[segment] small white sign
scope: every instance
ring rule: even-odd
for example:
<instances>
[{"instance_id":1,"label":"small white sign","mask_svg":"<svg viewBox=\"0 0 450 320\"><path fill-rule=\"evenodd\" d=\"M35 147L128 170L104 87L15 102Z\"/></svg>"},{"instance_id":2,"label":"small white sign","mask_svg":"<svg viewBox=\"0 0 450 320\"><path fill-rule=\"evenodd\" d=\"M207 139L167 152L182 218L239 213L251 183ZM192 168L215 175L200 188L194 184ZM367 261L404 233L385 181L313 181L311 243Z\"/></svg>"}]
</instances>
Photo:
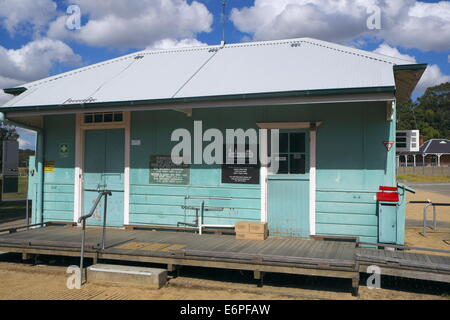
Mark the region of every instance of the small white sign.
<instances>
[{"instance_id":1,"label":"small white sign","mask_svg":"<svg viewBox=\"0 0 450 320\"><path fill-rule=\"evenodd\" d=\"M132 140L131 143L132 146L140 146L141 144L141 140Z\"/></svg>"}]
</instances>

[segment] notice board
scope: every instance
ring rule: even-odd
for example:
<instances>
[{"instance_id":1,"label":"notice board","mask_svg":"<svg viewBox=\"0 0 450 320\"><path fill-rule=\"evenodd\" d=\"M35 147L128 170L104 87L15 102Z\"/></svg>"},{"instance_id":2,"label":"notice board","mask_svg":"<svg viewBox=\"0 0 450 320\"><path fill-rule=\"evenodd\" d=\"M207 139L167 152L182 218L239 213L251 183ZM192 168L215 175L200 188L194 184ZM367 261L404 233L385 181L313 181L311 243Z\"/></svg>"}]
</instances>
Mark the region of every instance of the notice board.
<instances>
[{"instance_id":1,"label":"notice board","mask_svg":"<svg viewBox=\"0 0 450 320\"><path fill-rule=\"evenodd\" d=\"M178 165L173 162L170 155L151 155L150 158L150 173L149 184L163 184L184 185L188 185L190 182L190 166L185 164Z\"/></svg>"}]
</instances>

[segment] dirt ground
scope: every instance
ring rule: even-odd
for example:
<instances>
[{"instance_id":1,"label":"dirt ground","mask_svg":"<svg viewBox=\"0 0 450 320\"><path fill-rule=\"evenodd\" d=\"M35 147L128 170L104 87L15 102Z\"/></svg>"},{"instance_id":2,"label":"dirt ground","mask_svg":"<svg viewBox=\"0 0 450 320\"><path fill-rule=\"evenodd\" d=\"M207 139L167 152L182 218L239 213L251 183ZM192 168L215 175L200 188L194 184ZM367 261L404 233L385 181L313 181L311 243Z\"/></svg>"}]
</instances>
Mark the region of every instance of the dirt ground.
<instances>
[{"instance_id":1,"label":"dirt ground","mask_svg":"<svg viewBox=\"0 0 450 320\"><path fill-rule=\"evenodd\" d=\"M381 283L382 289L368 289L365 285L366 278L360 281L360 296L356 298L351 296L351 284L345 279L320 278L286 275L266 275L264 287L259 287L250 274L237 271L194 268L182 269L179 277L171 278L166 286L159 290L113 284L97 284L87 283L79 290L66 288L67 275L66 267L77 262L54 262L55 258L37 264L29 262L22 263L19 255L7 254L0 255L0 300L14 299L25 300L146 300L184 300L188 299L203 300L243 300L266 299L327 300L331 299L350 300L358 299L371 300L450 300L450 285L446 284L387 277L383 277ZM408 227L406 231L406 245L410 246L450 250L450 246L442 240L450 239L450 229L427 230L427 237L421 236L422 228ZM408 200L422 200L429 199L435 202L450 202L450 196L418 190L417 194L409 196ZM408 205L407 220L422 220L423 206L418 205ZM446 208L438 213L439 221L450 221L450 211Z\"/></svg>"}]
</instances>

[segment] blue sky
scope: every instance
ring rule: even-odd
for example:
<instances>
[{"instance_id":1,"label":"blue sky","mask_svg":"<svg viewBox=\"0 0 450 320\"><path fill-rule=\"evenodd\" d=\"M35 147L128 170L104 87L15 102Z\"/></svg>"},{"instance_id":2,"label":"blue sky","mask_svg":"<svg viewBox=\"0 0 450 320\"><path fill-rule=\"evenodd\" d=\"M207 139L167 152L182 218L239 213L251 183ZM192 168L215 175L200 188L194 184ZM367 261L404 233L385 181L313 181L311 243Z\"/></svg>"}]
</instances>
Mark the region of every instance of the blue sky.
<instances>
[{"instance_id":1,"label":"blue sky","mask_svg":"<svg viewBox=\"0 0 450 320\"><path fill-rule=\"evenodd\" d=\"M0 0L0 88L11 87L146 48L162 48L220 43L222 35L221 24L222 0ZM300 37L311 37L335 42L406 59L419 63L428 63L429 67L413 95L414 98L422 94L427 87L450 81L450 1L379 0L227 0L226 12L225 37L228 43L247 41L282 39ZM22 132L24 146L33 140L29 133ZM10 99L8 95L0 93L0 104ZM67 9L74 4L76 9L67 14ZM78 11L81 17L79 27L76 19ZM368 21L373 24L369 29Z\"/></svg>"}]
</instances>

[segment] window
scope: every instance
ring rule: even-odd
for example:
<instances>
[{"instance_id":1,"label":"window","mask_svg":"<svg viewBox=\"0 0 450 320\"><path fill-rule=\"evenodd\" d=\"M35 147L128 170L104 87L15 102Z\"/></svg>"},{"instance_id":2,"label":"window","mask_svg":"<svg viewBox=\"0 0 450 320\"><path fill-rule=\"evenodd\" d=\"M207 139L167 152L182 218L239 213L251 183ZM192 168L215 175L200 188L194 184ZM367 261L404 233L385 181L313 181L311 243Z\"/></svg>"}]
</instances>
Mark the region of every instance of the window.
<instances>
[{"instance_id":1,"label":"window","mask_svg":"<svg viewBox=\"0 0 450 320\"><path fill-rule=\"evenodd\" d=\"M106 112L104 113L90 113L84 114L84 122L85 124L98 123L123 122L123 113L121 112Z\"/></svg>"},{"instance_id":2,"label":"window","mask_svg":"<svg viewBox=\"0 0 450 320\"><path fill-rule=\"evenodd\" d=\"M302 132L280 132L279 143L279 154L277 158L279 162L279 167L278 174L306 174L306 147L305 143L306 139L306 134Z\"/></svg>"}]
</instances>

